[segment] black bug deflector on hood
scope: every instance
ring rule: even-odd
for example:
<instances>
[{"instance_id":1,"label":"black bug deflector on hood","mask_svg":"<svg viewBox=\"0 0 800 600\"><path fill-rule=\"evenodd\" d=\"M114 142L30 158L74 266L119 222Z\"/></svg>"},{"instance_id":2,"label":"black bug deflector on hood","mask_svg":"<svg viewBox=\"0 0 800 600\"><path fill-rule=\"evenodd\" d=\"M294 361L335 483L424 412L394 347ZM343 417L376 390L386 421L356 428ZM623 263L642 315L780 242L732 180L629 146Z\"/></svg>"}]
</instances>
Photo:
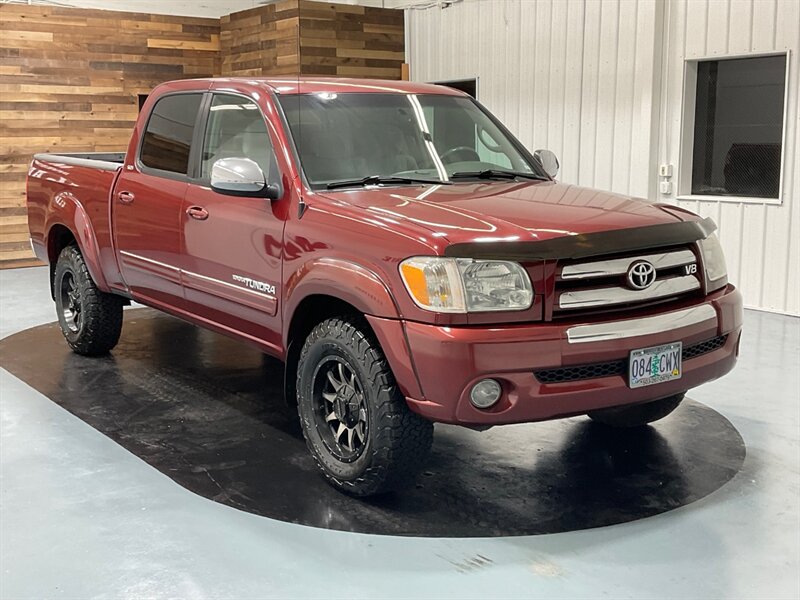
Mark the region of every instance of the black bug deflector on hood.
<instances>
[{"instance_id":1,"label":"black bug deflector on hood","mask_svg":"<svg viewBox=\"0 0 800 600\"><path fill-rule=\"evenodd\" d=\"M715 231L716 226L712 219L707 218L703 220L658 224L641 227L572 235L542 241L488 242L453 243L445 249L445 256L466 258L524 261L554 259L575 259L621 252L644 250L692 243L705 238Z\"/></svg>"}]
</instances>

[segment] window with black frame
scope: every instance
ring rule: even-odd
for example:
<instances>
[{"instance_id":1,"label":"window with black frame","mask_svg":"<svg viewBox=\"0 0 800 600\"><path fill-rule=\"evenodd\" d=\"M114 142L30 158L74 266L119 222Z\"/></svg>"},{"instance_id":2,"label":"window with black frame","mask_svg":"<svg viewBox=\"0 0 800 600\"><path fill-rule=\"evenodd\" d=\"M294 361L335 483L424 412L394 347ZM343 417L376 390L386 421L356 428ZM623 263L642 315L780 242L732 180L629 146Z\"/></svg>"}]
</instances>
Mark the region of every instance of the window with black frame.
<instances>
[{"instance_id":1,"label":"window with black frame","mask_svg":"<svg viewBox=\"0 0 800 600\"><path fill-rule=\"evenodd\" d=\"M691 194L698 195L773 198L779 198L781 173L786 71L786 55L701 61L697 63L697 79L692 164Z\"/></svg>"},{"instance_id":2,"label":"window with black frame","mask_svg":"<svg viewBox=\"0 0 800 600\"><path fill-rule=\"evenodd\" d=\"M188 173L189 159L196 118L202 98L202 94L175 94L162 97L153 108L144 133L140 151L140 161L146 167L162 171L184 175Z\"/></svg>"}]
</instances>

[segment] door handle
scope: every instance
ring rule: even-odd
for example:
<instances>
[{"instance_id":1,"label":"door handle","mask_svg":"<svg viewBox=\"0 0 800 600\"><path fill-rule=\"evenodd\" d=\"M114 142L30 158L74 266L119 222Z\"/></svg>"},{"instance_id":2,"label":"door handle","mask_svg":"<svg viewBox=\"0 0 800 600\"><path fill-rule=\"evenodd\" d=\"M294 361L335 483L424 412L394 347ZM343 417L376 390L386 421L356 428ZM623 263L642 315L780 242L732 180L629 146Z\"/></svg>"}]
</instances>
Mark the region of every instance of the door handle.
<instances>
[{"instance_id":1,"label":"door handle","mask_svg":"<svg viewBox=\"0 0 800 600\"><path fill-rule=\"evenodd\" d=\"M209 217L209 212L205 208L198 206L191 206L186 209L186 214L192 218L198 220L205 220Z\"/></svg>"},{"instance_id":2,"label":"door handle","mask_svg":"<svg viewBox=\"0 0 800 600\"><path fill-rule=\"evenodd\" d=\"M135 197L133 193L125 191L118 192L118 197L119 201L123 204L130 204L134 201Z\"/></svg>"}]
</instances>

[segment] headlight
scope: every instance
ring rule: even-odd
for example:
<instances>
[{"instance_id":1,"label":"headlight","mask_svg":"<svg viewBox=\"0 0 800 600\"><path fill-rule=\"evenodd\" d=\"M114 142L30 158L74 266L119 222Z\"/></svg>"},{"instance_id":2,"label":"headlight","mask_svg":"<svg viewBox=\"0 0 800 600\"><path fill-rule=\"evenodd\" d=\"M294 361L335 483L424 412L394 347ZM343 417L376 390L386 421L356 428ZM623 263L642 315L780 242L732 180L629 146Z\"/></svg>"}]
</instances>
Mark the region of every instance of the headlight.
<instances>
[{"instance_id":1,"label":"headlight","mask_svg":"<svg viewBox=\"0 0 800 600\"><path fill-rule=\"evenodd\" d=\"M709 293L727 285L727 269L724 254L718 238L714 233L699 242L699 246L701 253L705 270L706 292Z\"/></svg>"},{"instance_id":2,"label":"headlight","mask_svg":"<svg viewBox=\"0 0 800 600\"><path fill-rule=\"evenodd\" d=\"M467 312L511 310L523 310L530 307L533 299L533 290L528 274L518 263L502 261L476 260L469 259L456 259L464 287Z\"/></svg>"},{"instance_id":3,"label":"headlight","mask_svg":"<svg viewBox=\"0 0 800 600\"><path fill-rule=\"evenodd\" d=\"M503 261L446 258L440 257L412 257L400 263L400 272L405 285L414 302L422 308L437 312L460 313L473 312L524 310L530 307L533 299L533 289L527 273L518 263Z\"/></svg>"}]
</instances>

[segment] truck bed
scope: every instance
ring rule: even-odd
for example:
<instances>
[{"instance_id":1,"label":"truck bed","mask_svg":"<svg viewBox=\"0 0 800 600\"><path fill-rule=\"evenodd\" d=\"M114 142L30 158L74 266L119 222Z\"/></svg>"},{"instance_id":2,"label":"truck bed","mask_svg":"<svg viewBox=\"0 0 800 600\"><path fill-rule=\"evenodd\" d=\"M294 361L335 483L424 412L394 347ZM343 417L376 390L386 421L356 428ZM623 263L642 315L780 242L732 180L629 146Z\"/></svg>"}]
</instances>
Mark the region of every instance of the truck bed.
<instances>
[{"instance_id":1,"label":"truck bed","mask_svg":"<svg viewBox=\"0 0 800 600\"><path fill-rule=\"evenodd\" d=\"M41 153L34 155L34 159L59 164L64 164L87 167L97 169L112 171L118 170L124 162L125 158L125 152L117 153Z\"/></svg>"},{"instance_id":2,"label":"truck bed","mask_svg":"<svg viewBox=\"0 0 800 600\"><path fill-rule=\"evenodd\" d=\"M35 155L29 169L27 183L28 217L32 248L39 259L52 264L57 257L47 245L47 240L57 239L59 235L72 231L85 254L90 273L101 290L108 291L122 283L114 254L111 229L112 195L115 182L122 168L126 153L43 153ZM53 228L57 228L55 234L49 234Z\"/></svg>"}]
</instances>

